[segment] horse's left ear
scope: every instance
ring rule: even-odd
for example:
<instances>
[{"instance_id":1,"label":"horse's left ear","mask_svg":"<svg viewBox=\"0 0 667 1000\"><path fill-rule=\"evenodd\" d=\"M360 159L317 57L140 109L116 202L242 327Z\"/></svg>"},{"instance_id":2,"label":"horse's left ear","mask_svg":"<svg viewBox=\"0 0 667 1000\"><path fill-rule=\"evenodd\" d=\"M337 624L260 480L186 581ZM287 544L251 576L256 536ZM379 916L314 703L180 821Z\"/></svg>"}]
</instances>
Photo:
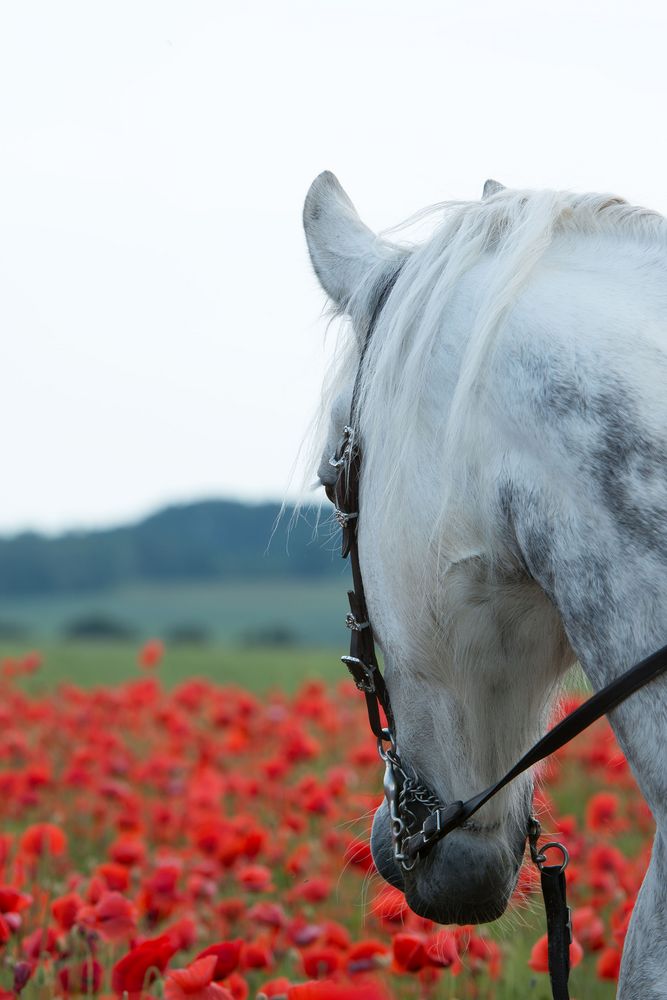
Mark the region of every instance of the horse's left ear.
<instances>
[{"instance_id":1,"label":"horse's left ear","mask_svg":"<svg viewBox=\"0 0 667 1000\"><path fill-rule=\"evenodd\" d=\"M488 198L506 189L504 185L493 179L487 179L484 185L482 196L483 200Z\"/></svg>"},{"instance_id":2,"label":"horse's left ear","mask_svg":"<svg viewBox=\"0 0 667 1000\"><path fill-rule=\"evenodd\" d=\"M381 239L361 221L351 201L334 175L326 170L316 178L308 191L303 212L303 222L312 264L322 287L341 311L347 311L354 296L354 311L371 314L378 296L391 280L407 255L406 251ZM371 319L362 315L362 319Z\"/></svg>"}]
</instances>

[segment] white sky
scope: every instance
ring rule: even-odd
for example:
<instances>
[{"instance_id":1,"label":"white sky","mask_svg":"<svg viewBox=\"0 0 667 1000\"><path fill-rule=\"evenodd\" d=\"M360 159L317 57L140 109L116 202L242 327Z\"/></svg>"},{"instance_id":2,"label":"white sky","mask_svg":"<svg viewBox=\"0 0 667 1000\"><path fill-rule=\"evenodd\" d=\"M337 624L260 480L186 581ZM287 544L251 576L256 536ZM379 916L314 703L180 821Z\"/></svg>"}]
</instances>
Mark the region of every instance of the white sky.
<instances>
[{"instance_id":1,"label":"white sky","mask_svg":"<svg viewBox=\"0 0 667 1000\"><path fill-rule=\"evenodd\" d=\"M0 310L4 346L0 393L3 487L0 496L0 531L100 524L131 518L168 501L220 495L248 498L283 497L290 466L316 403L324 364L323 298L309 269L299 216L309 182L325 167L336 172L370 226L386 228L427 204L449 198L478 197L487 175L513 186L607 190L667 211L666 7L661 3L420 0L179 0L6 1L0 8Z\"/></svg>"}]
</instances>

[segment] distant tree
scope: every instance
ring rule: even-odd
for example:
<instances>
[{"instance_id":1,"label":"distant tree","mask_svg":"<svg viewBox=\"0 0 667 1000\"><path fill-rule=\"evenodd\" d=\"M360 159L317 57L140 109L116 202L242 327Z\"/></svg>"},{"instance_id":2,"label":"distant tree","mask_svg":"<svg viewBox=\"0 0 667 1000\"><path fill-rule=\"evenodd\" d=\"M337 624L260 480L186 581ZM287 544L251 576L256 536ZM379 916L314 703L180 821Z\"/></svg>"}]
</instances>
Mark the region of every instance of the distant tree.
<instances>
[{"instance_id":1,"label":"distant tree","mask_svg":"<svg viewBox=\"0 0 667 1000\"><path fill-rule=\"evenodd\" d=\"M0 540L0 596L16 596L97 590L131 582L214 580L251 580L273 578L316 578L339 573L339 560L335 559L331 525L325 517L318 537L313 529L318 520L318 508L305 509L296 519L289 507L278 521L281 506L271 503L254 505L218 500L165 508L137 524L106 530L70 533L54 538L28 533Z\"/></svg>"},{"instance_id":2,"label":"distant tree","mask_svg":"<svg viewBox=\"0 0 667 1000\"><path fill-rule=\"evenodd\" d=\"M244 632L241 637L242 644L248 647L291 647L299 644L299 638L296 632L286 625L278 623L255 627Z\"/></svg>"},{"instance_id":3,"label":"distant tree","mask_svg":"<svg viewBox=\"0 0 667 1000\"><path fill-rule=\"evenodd\" d=\"M64 634L67 639L131 640L136 639L136 632L126 624L101 613L92 613L70 621L64 628Z\"/></svg>"},{"instance_id":4,"label":"distant tree","mask_svg":"<svg viewBox=\"0 0 667 1000\"><path fill-rule=\"evenodd\" d=\"M200 645L207 644L211 639L210 633L205 626L195 623L184 623L173 626L166 634L167 644L196 645Z\"/></svg>"}]
</instances>

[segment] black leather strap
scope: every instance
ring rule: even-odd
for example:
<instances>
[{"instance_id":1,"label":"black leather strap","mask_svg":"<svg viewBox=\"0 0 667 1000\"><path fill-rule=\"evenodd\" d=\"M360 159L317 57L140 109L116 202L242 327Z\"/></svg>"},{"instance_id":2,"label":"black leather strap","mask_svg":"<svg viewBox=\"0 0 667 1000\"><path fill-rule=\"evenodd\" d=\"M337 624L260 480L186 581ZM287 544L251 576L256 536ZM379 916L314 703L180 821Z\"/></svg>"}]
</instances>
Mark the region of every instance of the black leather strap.
<instances>
[{"instance_id":1,"label":"black leather strap","mask_svg":"<svg viewBox=\"0 0 667 1000\"><path fill-rule=\"evenodd\" d=\"M561 865L551 866L543 865L540 869L542 891L544 900L547 923L549 972L553 996L553 1000L569 1000L568 980L570 971L569 948L572 938L570 912L566 899L566 882L564 870Z\"/></svg>"}]
</instances>

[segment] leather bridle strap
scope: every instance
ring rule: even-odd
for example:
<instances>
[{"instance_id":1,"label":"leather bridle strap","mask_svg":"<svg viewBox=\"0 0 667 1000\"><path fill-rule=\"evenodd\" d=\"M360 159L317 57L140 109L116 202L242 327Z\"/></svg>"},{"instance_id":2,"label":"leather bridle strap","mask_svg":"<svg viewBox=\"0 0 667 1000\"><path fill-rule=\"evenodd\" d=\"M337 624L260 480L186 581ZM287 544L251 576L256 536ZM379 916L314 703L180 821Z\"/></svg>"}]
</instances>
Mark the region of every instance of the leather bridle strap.
<instances>
[{"instance_id":1,"label":"leather bridle strap","mask_svg":"<svg viewBox=\"0 0 667 1000\"><path fill-rule=\"evenodd\" d=\"M564 746L600 718L615 708L638 690L667 671L667 646L664 646L631 668L591 697L566 717L540 740L498 781L482 792L466 801L450 803L427 818L422 831L407 840L404 845L405 854L412 855L419 852L424 835L430 844L441 839L472 816L504 787L521 774L537 763Z\"/></svg>"},{"instance_id":2,"label":"leather bridle strap","mask_svg":"<svg viewBox=\"0 0 667 1000\"><path fill-rule=\"evenodd\" d=\"M359 453L352 439L352 431L348 427L345 439L331 462L340 469L335 487L326 489L336 509L336 517L342 529L342 556L350 559L354 590L347 591L350 611L346 619L346 625L351 631L349 655L341 658L348 668L357 686L365 696L370 728L378 740L387 740L395 724L388 692L378 664L365 596L357 543L358 500L360 463ZM380 707L384 713L385 721L381 718Z\"/></svg>"}]
</instances>

